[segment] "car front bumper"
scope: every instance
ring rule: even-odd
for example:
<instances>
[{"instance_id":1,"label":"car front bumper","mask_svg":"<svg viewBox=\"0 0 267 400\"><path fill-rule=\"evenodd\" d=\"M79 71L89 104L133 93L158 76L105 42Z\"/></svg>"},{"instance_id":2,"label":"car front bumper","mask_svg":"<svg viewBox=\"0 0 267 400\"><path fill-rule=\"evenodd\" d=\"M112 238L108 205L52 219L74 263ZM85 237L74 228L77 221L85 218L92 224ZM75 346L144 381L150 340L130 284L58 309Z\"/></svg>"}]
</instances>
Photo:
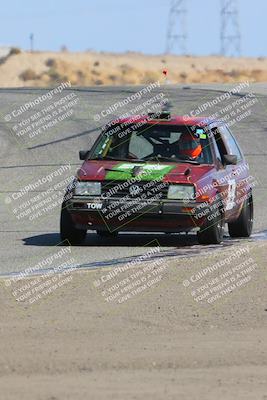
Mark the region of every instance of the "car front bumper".
<instances>
[{"instance_id":1,"label":"car front bumper","mask_svg":"<svg viewBox=\"0 0 267 400\"><path fill-rule=\"evenodd\" d=\"M81 197L75 196L66 203L67 208L72 217L73 221L77 227L95 230L123 231L180 232L198 229L203 223L204 219L203 210L200 216L197 206L201 203L193 202L186 202L175 200L145 201L135 198L133 202L125 201L121 198L104 199L88 197Z\"/></svg>"}]
</instances>

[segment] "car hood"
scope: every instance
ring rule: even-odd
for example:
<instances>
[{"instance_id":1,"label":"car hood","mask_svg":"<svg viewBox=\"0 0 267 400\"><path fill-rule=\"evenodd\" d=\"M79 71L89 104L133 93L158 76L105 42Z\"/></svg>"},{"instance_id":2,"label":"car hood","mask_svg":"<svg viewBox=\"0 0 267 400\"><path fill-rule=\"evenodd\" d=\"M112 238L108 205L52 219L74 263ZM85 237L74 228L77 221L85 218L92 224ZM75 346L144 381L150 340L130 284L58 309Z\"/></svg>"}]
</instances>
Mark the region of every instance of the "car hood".
<instances>
[{"instance_id":1,"label":"car hood","mask_svg":"<svg viewBox=\"0 0 267 400\"><path fill-rule=\"evenodd\" d=\"M136 177L141 181L158 180L166 181L176 183L182 183L197 182L204 175L212 170L215 167L211 165L198 165L187 163L149 162L145 163L139 162L92 160L88 160L83 163L77 174L79 179L89 181L87 180L100 181L109 180L116 181L127 180Z\"/></svg>"}]
</instances>

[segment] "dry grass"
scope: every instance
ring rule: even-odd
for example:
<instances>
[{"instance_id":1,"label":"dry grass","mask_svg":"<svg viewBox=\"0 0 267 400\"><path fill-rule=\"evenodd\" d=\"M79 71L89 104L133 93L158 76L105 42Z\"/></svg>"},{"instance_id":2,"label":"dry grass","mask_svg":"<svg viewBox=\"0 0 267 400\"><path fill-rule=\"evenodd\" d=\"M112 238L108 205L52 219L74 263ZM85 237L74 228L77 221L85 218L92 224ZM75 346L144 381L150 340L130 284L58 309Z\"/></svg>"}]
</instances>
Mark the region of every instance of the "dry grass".
<instances>
[{"instance_id":1,"label":"dry grass","mask_svg":"<svg viewBox=\"0 0 267 400\"><path fill-rule=\"evenodd\" d=\"M35 71L29 68L30 69L27 69L20 74L20 78L24 81L34 80L39 79L39 76L37 75Z\"/></svg>"},{"instance_id":2,"label":"dry grass","mask_svg":"<svg viewBox=\"0 0 267 400\"><path fill-rule=\"evenodd\" d=\"M232 59L212 56L206 57L152 56L135 53L116 54L106 53L72 53L68 52L50 53L41 52L35 53L22 52L18 49L14 49L10 55L0 64L0 87L40 86L52 86L64 81L70 81L72 85L84 86L99 85L127 85L146 84L159 80L164 81L165 77L161 71L168 69L168 81L172 83L208 83L219 82L232 83L247 80L252 82L267 81L267 59L261 58L248 58Z\"/></svg>"}]
</instances>

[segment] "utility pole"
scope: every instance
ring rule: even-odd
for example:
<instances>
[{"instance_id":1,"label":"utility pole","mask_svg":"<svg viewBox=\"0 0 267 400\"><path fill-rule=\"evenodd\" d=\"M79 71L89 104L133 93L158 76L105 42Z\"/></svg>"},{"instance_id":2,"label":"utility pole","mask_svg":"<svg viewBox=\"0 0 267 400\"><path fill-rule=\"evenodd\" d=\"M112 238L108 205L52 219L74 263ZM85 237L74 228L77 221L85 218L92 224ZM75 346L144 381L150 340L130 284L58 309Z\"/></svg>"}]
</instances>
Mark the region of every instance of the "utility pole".
<instances>
[{"instance_id":1,"label":"utility pole","mask_svg":"<svg viewBox=\"0 0 267 400\"><path fill-rule=\"evenodd\" d=\"M32 54L34 50L34 35L32 32L29 37L30 39L30 50Z\"/></svg>"},{"instance_id":2,"label":"utility pole","mask_svg":"<svg viewBox=\"0 0 267 400\"><path fill-rule=\"evenodd\" d=\"M240 56L241 52L241 36L240 32L239 21L238 0L221 0L221 54L225 56Z\"/></svg>"},{"instance_id":3,"label":"utility pole","mask_svg":"<svg viewBox=\"0 0 267 400\"><path fill-rule=\"evenodd\" d=\"M187 52L187 26L186 28L187 22L187 0L171 0L168 25L166 45L166 54L170 54L173 50L177 50L180 54L185 55Z\"/></svg>"}]
</instances>

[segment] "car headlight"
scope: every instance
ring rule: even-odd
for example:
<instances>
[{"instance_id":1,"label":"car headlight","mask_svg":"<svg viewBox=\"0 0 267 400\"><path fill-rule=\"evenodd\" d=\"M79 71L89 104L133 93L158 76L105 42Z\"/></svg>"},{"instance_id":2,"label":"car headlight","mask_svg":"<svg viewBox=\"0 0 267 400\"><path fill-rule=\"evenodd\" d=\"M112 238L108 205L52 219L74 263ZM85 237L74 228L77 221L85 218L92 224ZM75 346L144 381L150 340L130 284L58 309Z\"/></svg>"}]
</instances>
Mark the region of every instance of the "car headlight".
<instances>
[{"instance_id":1,"label":"car headlight","mask_svg":"<svg viewBox=\"0 0 267 400\"><path fill-rule=\"evenodd\" d=\"M184 200L194 200L195 198L195 187L192 185L182 185L176 184L178 185L171 185L169 186L167 198L169 199Z\"/></svg>"},{"instance_id":2,"label":"car headlight","mask_svg":"<svg viewBox=\"0 0 267 400\"><path fill-rule=\"evenodd\" d=\"M76 184L74 194L77 195L101 195L101 183L99 182L78 181Z\"/></svg>"}]
</instances>

